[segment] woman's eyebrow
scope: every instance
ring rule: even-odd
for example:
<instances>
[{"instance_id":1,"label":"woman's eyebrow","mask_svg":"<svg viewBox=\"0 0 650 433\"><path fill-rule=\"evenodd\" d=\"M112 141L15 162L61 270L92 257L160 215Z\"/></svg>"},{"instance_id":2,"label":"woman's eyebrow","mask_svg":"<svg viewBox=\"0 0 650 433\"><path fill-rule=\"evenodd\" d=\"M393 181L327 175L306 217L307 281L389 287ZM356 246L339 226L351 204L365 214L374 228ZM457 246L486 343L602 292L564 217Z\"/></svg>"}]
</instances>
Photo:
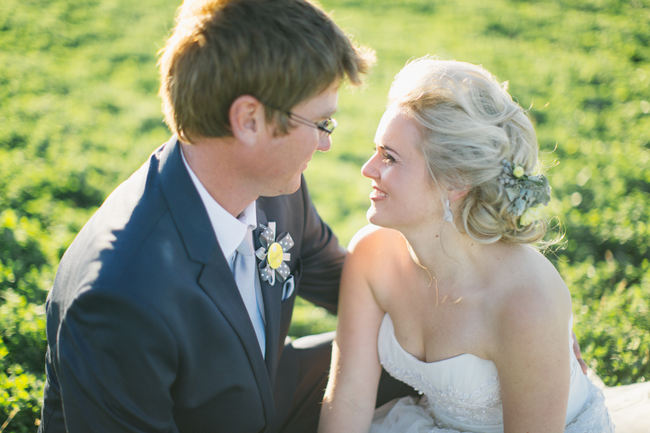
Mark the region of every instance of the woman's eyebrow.
<instances>
[{"instance_id":1,"label":"woman's eyebrow","mask_svg":"<svg viewBox=\"0 0 650 433\"><path fill-rule=\"evenodd\" d=\"M377 148L380 149L392 152L398 156L400 156L399 152L387 145L385 145L377 144Z\"/></svg>"}]
</instances>

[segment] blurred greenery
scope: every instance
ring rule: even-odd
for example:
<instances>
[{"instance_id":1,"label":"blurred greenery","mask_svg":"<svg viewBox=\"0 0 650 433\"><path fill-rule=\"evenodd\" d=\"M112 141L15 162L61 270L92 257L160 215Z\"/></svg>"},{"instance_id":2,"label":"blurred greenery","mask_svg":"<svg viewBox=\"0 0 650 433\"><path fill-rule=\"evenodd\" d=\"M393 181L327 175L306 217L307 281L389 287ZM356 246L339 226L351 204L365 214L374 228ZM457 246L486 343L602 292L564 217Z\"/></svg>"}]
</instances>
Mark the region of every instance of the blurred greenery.
<instances>
[{"instance_id":1,"label":"blurred greenery","mask_svg":"<svg viewBox=\"0 0 650 433\"><path fill-rule=\"evenodd\" d=\"M342 88L333 151L316 156L306 174L316 206L345 244L364 223L370 183L359 175L360 166L372 152L374 130L385 105L385 96L393 76L408 59L428 54L482 64L502 80L508 80L511 93L529 111L536 124L543 158L553 189L552 211L559 217L566 233L566 243L550 255L573 293L575 328L586 360L609 386L650 379L650 47L650 6L646 0L371 0L322 0L322 4L354 39L377 50L378 63L361 89ZM43 305L59 259L81 226L113 188L133 171L169 134L163 123L157 93L156 53L170 30L178 0L75 0L3 0L0 6L0 312L0 422L9 421L2 432L32 432L38 422L44 375L45 327ZM335 318L299 300L290 333L295 336L334 329Z\"/></svg>"}]
</instances>

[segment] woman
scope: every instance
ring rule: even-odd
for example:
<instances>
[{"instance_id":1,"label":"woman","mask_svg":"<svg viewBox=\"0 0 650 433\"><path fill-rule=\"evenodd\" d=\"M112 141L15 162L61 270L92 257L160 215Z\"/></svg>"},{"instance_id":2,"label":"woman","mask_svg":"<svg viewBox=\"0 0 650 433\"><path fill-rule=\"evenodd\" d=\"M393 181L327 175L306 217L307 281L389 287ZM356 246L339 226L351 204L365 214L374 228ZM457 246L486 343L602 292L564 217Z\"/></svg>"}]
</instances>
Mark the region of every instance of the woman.
<instances>
[{"instance_id":1,"label":"woman","mask_svg":"<svg viewBox=\"0 0 650 433\"><path fill-rule=\"evenodd\" d=\"M583 374L571 348L571 304L569 292L555 268L531 245L544 237L545 223L535 220L536 211L548 202L550 191L545 177L535 174L538 150L534 128L524 112L486 70L471 64L422 58L407 65L396 77L389 94L389 106L376 132L376 150L361 172L373 182L368 220L375 226L363 230L353 239L343 273L338 326L329 381L321 414L320 432L465 432L612 432L613 428L600 391ZM405 397L373 410L381 367L423 394L421 398Z\"/></svg>"}]
</instances>

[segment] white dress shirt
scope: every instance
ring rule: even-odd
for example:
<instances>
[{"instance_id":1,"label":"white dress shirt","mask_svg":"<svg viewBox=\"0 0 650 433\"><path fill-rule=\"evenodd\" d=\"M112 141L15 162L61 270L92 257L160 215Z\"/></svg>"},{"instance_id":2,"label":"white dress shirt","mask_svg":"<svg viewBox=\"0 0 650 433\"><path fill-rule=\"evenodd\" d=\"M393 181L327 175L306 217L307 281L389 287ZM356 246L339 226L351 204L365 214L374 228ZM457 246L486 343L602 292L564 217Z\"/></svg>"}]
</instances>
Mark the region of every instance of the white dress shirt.
<instances>
[{"instance_id":1,"label":"white dress shirt","mask_svg":"<svg viewBox=\"0 0 650 433\"><path fill-rule=\"evenodd\" d=\"M224 209L209 193L202 184L187 162L181 149L183 162L200 196L208 215L219 245L232 272L237 248L243 240L248 228L255 229L257 225L255 201L249 204L240 215L236 218ZM243 300L254 295L257 301L257 312L253 305L246 305L248 314L254 327L258 329L264 330L264 309L259 276L256 271L249 287L238 287ZM264 332L256 332L262 356L265 356L265 337ZM249 293L243 293L245 289Z\"/></svg>"}]
</instances>

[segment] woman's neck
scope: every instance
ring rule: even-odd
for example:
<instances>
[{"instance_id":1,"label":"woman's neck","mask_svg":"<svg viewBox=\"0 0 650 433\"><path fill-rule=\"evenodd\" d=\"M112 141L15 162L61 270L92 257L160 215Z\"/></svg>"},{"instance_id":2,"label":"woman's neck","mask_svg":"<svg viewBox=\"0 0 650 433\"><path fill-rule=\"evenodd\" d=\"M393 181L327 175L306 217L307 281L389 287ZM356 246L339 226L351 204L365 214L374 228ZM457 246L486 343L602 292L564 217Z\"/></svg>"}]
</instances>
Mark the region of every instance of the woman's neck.
<instances>
[{"instance_id":1,"label":"woman's neck","mask_svg":"<svg viewBox=\"0 0 650 433\"><path fill-rule=\"evenodd\" d=\"M478 243L467 235L458 231L453 225L447 222L442 222L411 230L400 230L405 238L412 258L415 263L429 272L439 281L448 283L469 275L476 265L482 250L482 245Z\"/></svg>"}]
</instances>

